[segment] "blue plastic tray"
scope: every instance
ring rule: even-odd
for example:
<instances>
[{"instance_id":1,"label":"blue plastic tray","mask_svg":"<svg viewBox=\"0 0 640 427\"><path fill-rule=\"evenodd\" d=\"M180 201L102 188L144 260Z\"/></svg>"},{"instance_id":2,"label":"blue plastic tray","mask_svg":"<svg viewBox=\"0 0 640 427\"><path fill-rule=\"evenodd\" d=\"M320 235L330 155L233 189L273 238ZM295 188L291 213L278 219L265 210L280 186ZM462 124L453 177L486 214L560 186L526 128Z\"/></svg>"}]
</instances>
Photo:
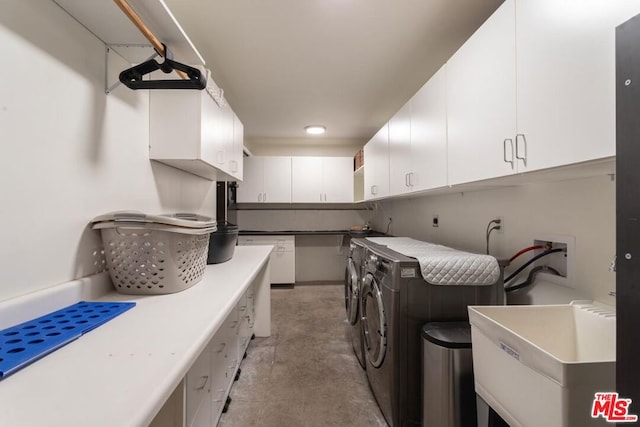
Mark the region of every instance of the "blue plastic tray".
<instances>
[{"instance_id":1,"label":"blue plastic tray","mask_svg":"<svg viewBox=\"0 0 640 427\"><path fill-rule=\"evenodd\" d=\"M43 316L0 331L0 380L83 335L133 307L136 303L128 302L81 302Z\"/></svg>"}]
</instances>

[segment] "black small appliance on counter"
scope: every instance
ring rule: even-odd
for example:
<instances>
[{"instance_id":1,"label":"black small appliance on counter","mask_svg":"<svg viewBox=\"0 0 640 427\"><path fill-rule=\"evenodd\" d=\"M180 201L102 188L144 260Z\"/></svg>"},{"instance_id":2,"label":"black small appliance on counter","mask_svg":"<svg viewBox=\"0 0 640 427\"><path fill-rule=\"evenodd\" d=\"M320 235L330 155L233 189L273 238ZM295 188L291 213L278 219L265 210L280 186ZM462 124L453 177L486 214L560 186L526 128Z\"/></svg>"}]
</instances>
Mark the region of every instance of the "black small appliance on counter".
<instances>
[{"instance_id":1,"label":"black small appliance on counter","mask_svg":"<svg viewBox=\"0 0 640 427\"><path fill-rule=\"evenodd\" d=\"M227 195L228 187L228 182L217 182L216 205L217 230L210 234L207 264L216 264L226 262L232 258L237 244L238 232L238 226L227 222L227 205L228 199Z\"/></svg>"}]
</instances>

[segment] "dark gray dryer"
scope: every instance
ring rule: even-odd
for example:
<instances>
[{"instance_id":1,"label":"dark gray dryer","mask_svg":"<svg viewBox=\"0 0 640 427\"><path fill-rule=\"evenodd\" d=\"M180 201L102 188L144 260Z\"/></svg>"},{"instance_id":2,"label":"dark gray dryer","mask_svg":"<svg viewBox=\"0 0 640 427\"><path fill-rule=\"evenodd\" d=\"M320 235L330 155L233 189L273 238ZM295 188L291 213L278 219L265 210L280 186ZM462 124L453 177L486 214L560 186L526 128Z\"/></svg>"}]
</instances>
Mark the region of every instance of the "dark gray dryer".
<instances>
[{"instance_id":1,"label":"dark gray dryer","mask_svg":"<svg viewBox=\"0 0 640 427\"><path fill-rule=\"evenodd\" d=\"M391 427L420 426L422 418L421 383L422 377L421 340L421 328L426 322L435 321L467 320L467 305L495 304L502 289L501 279L491 286L443 286L430 284L422 278L420 264L416 259L403 255L384 246L369 245L365 259L364 276L361 298L363 334L365 338L366 371L370 386L385 418Z\"/></svg>"},{"instance_id":2,"label":"dark gray dryer","mask_svg":"<svg viewBox=\"0 0 640 427\"><path fill-rule=\"evenodd\" d=\"M360 300L363 272L362 272L366 241L363 239L352 239L349 250L349 254L345 271L345 301L346 317L349 327L352 344L355 354L363 370L366 366L364 355L364 349L361 324L361 315Z\"/></svg>"}]
</instances>

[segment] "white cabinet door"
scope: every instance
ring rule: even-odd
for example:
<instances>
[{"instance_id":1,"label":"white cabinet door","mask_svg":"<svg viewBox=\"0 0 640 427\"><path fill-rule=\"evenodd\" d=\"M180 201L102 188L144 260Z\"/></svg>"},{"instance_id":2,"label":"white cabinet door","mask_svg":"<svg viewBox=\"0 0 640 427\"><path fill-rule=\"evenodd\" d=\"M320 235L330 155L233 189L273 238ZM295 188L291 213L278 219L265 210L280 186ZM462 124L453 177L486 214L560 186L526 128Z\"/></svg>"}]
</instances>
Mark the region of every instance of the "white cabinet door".
<instances>
[{"instance_id":1,"label":"white cabinet door","mask_svg":"<svg viewBox=\"0 0 640 427\"><path fill-rule=\"evenodd\" d=\"M467 41L451 58L447 64L448 142L449 184L457 184L501 176L514 173L515 154L512 149L516 132L515 13L515 0L506 0L496 11Z\"/></svg>"},{"instance_id":2,"label":"white cabinet door","mask_svg":"<svg viewBox=\"0 0 640 427\"><path fill-rule=\"evenodd\" d=\"M292 191L292 202L305 203L318 203L324 201L323 178L323 157L292 157L291 185Z\"/></svg>"},{"instance_id":3,"label":"white cabinet door","mask_svg":"<svg viewBox=\"0 0 640 427\"><path fill-rule=\"evenodd\" d=\"M291 157L263 157L264 163L264 193L263 202L272 203L291 203Z\"/></svg>"},{"instance_id":4,"label":"white cabinet door","mask_svg":"<svg viewBox=\"0 0 640 427\"><path fill-rule=\"evenodd\" d=\"M354 199L354 186L353 163L353 158L349 157L323 157L323 182L324 202L343 203L353 203Z\"/></svg>"},{"instance_id":5,"label":"white cabinet door","mask_svg":"<svg viewBox=\"0 0 640 427\"><path fill-rule=\"evenodd\" d=\"M244 158L243 181L238 187L237 192L237 203L291 203L291 157L270 157L252 156Z\"/></svg>"},{"instance_id":6,"label":"white cabinet door","mask_svg":"<svg viewBox=\"0 0 640 427\"><path fill-rule=\"evenodd\" d=\"M207 424L201 424L207 420L210 426L211 415L210 393L212 377L210 349L206 348L196 360L187 373L185 385L186 389L186 411L185 415L187 427L203 427Z\"/></svg>"},{"instance_id":7,"label":"white cabinet door","mask_svg":"<svg viewBox=\"0 0 640 427\"><path fill-rule=\"evenodd\" d=\"M411 101L409 101L391 118L388 124L389 143L389 178L390 194L394 195L409 192L411 189L409 182L409 174L411 171L411 133L412 111Z\"/></svg>"},{"instance_id":8,"label":"white cabinet door","mask_svg":"<svg viewBox=\"0 0 640 427\"><path fill-rule=\"evenodd\" d=\"M295 283L295 236L282 235L280 236L263 236L243 235L238 237L238 245L242 246L265 245L273 245L270 257L270 283Z\"/></svg>"},{"instance_id":9,"label":"white cabinet door","mask_svg":"<svg viewBox=\"0 0 640 427\"><path fill-rule=\"evenodd\" d=\"M295 283L295 251L291 251L276 247L272 252L270 258L271 279L271 283Z\"/></svg>"},{"instance_id":10,"label":"white cabinet door","mask_svg":"<svg viewBox=\"0 0 640 427\"><path fill-rule=\"evenodd\" d=\"M234 150L233 146L234 142L234 113L230 106L225 102L221 108L220 106L221 113L220 126L219 130L220 134L220 144L221 146L216 159L221 170L222 170L229 174L232 174L232 162L234 159Z\"/></svg>"},{"instance_id":11,"label":"white cabinet door","mask_svg":"<svg viewBox=\"0 0 640 427\"><path fill-rule=\"evenodd\" d=\"M236 197L238 203L253 203L262 202L264 186L264 162L261 157L251 156L243 159L244 166L243 177L243 182L238 185Z\"/></svg>"},{"instance_id":12,"label":"white cabinet door","mask_svg":"<svg viewBox=\"0 0 640 427\"><path fill-rule=\"evenodd\" d=\"M386 123L364 147L364 156L365 160L364 169L364 194L365 200L376 199L384 197L389 194L389 155L388 132L388 126Z\"/></svg>"},{"instance_id":13,"label":"white cabinet door","mask_svg":"<svg viewBox=\"0 0 640 427\"><path fill-rule=\"evenodd\" d=\"M414 96L411 101L411 147L410 160L411 164L408 180L411 190L416 191L443 187L447 185L447 113L446 90L446 66L442 66Z\"/></svg>"},{"instance_id":14,"label":"white cabinet door","mask_svg":"<svg viewBox=\"0 0 640 427\"><path fill-rule=\"evenodd\" d=\"M516 9L517 72L518 146L519 157L524 157L526 139L527 161L518 160L518 170L533 170L607 157L615 154L615 27L640 12L640 2L636 0L595 0L573 1L541 0L517 0Z\"/></svg>"},{"instance_id":15,"label":"white cabinet door","mask_svg":"<svg viewBox=\"0 0 640 427\"><path fill-rule=\"evenodd\" d=\"M244 126L238 117L234 112L233 123L233 155L231 167L231 171L236 178L241 181L243 180L244 133Z\"/></svg>"}]
</instances>

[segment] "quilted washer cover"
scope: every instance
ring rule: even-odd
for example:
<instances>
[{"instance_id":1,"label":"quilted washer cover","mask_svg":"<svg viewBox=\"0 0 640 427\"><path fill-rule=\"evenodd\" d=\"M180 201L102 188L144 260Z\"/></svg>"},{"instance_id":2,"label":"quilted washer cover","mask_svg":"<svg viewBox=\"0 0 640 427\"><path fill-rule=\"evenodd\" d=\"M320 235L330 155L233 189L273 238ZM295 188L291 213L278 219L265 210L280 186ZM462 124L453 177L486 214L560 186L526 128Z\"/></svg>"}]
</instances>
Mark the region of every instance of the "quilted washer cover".
<instances>
[{"instance_id":1,"label":"quilted washer cover","mask_svg":"<svg viewBox=\"0 0 640 427\"><path fill-rule=\"evenodd\" d=\"M500 276L500 268L497 261L493 256L480 254L469 253L444 246L402 237L382 237L378 238L370 237L366 239L377 244L386 246L393 250L406 256L416 258L420 265L423 278L428 282L435 285L470 285L479 286L496 284Z\"/></svg>"}]
</instances>

